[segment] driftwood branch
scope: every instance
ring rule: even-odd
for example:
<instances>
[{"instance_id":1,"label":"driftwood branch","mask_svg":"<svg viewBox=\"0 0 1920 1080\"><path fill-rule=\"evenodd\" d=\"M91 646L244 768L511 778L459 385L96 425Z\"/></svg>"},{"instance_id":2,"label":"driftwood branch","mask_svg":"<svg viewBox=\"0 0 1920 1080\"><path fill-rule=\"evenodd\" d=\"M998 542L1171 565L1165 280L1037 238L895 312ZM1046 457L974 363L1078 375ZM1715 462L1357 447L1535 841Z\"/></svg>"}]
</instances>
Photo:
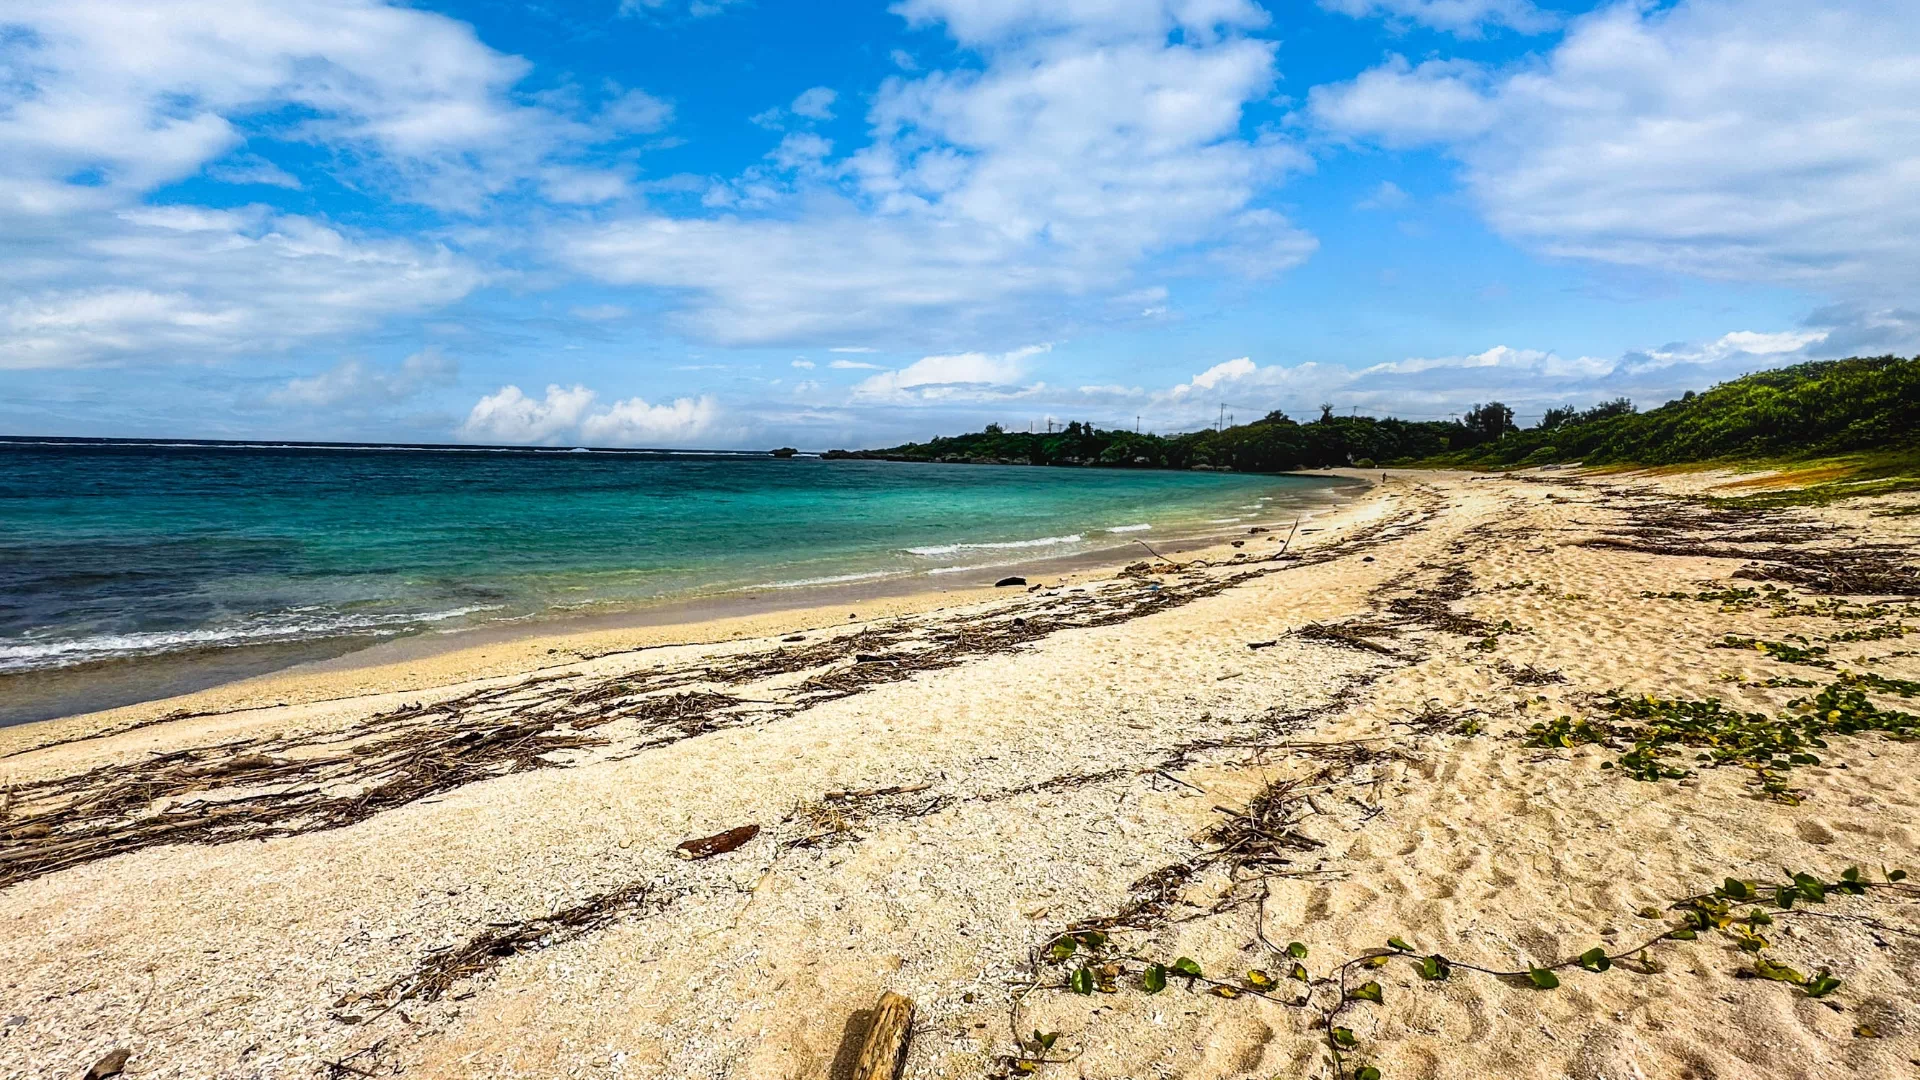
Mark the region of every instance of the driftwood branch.
<instances>
[{"instance_id":1,"label":"driftwood branch","mask_svg":"<svg viewBox=\"0 0 1920 1080\"><path fill-rule=\"evenodd\" d=\"M875 1009L872 1022L851 1076L851 1080L895 1080L903 1065L910 1036L914 1005L913 1000L889 991L882 994Z\"/></svg>"}]
</instances>

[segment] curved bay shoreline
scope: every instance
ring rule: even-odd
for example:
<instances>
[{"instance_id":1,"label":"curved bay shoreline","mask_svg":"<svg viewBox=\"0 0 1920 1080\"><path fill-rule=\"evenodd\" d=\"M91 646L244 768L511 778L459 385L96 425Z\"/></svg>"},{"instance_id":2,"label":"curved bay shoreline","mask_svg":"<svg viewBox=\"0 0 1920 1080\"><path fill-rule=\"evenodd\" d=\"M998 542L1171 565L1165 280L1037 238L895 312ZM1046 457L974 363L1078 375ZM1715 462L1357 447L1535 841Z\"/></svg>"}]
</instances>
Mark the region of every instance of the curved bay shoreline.
<instances>
[{"instance_id":1,"label":"curved bay shoreline","mask_svg":"<svg viewBox=\"0 0 1920 1080\"><path fill-rule=\"evenodd\" d=\"M1553 993L1466 973L1428 982L1400 961L1374 971L1383 1003L1343 1003L1336 1022L1356 1043L1339 1065L1316 1007L1245 992L1248 969L1286 971L1267 943L1308 945L1310 979L1394 936L1462 963L1508 970L1657 936L1673 902L1729 878L1914 865L1920 855L1920 744L1846 735L1790 775L1798 803L1763 796L1744 767L1640 783L1608 768L1619 749L1526 746L1528 728L1565 714L1598 720L1609 689L1772 712L1843 669L1920 680L1902 631L1902 603L1832 605L1835 561L1881 545L1877 573L1898 585L1915 552L1915 517L1874 516L1911 496L1719 521L1688 499L1727 476L1396 473L1274 558L1245 541L1122 572L1085 570L1031 592L967 593L772 613L705 624L604 630L337 670L293 672L113 712L0 731L0 775L11 785L0 869L0 1011L24 1017L0 1038L0 1075L70 1075L123 1046L130 1076L828 1076L880 989L920 1003L905 1075L1242 1076L1331 1076L1362 1060L1393 1076L1894 1076L1920 1053L1920 900L1897 891L1847 898L1772 929L1770 955L1799 970L1831 969L1843 986L1820 1000L1776 981L1736 978L1751 962L1718 933L1660 945L1646 971L1566 972ZM1116 993L1079 996L1046 947L1066 930L1105 933ZM1231 998L1179 979L1148 995L1133 960L1182 957L1241 990ZM1818 642L1827 668L1722 645L1726 636ZM751 823L760 832L737 851L684 861L674 845ZM1765 581L1797 597L1788 607L1741 599ZM1021 1044L1032 1030L1062 1033L1045 1052Z\"/></svg>"}]
</instances>

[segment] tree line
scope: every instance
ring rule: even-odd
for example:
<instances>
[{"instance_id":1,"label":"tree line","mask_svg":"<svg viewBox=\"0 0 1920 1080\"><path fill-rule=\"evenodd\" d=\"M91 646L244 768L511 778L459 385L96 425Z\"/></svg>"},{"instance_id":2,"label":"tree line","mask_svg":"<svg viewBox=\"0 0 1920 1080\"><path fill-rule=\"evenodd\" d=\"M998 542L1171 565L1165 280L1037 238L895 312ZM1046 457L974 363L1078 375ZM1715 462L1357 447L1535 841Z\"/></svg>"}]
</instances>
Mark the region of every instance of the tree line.
<instances>
[{"instance_id":1,"label":"tree line","mask_svg":"<svg viewBox=\"0 0 1920 1080\"><path fill-rule=\"evenodd\" d=\"M918 461L1276 472L1330 467L1425 463L1479 467L1572 461L1662 464L1732 457L1772 457L1882 448L1912 441L1920 422L1920 360L1886 356L1809 363L1747 375L1641 413L1626 397L1582 409L1569 405L1549 409L1536 426L1520 429L1509 406L1496 401L1476 405L1458 420L1428 421L1337 415L1326 405L1318 418L1301 423L1276 410L1251 423L1166 436L1103 428L1078 420L1049 433L1008 431L991 423L983 431L868 451L831 451L825 457Z\"/></svg>"}]
</instances>

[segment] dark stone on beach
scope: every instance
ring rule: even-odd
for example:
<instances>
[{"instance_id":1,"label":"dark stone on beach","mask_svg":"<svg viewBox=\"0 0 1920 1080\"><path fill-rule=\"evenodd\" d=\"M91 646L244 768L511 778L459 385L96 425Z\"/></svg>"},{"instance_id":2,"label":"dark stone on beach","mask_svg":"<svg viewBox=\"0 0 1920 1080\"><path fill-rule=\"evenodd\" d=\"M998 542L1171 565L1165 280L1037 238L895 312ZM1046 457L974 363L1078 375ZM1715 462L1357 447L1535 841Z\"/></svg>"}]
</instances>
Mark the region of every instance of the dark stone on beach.
<instances>
[{"instance_id":1,"label":"dark stone on beach","mask_svg":"<svg viewBox=\"0 0 1920 1080\"><path fill-rule=\"evenodd\" d=\"M995 584L996 587L1018 586L1024 586L1028 584L1024 577L1014 576L1010 576L998 580Z\"/></svg>"},{"instance_id":2,"label":"dark stone on beach","mask_svg":"<svg viewBox=\"0 0 1920 1080\"><path fill-rule=\"evenodd\" d=\"M1249 529L1249 535L1255 535L1265 533L1269 531L1267 527L1256 526Z\"/></svg>"},{"instance_id":3,"label":"dark stone on beach","mask_svg":"<svg viewBox=\"0 0 1920 1080\"><path fill-rule=\"evenodd\" d=\"M96 1062L85 1074L84 1080L105 1080L110 1077L121 1075L125 1065L131 1056L131 1051L124 1049L116 1049L107 1054Z\"/></svg>"},{"instance_id":4,"label":"dark stone on beach","mask_svg":"<svg viewBox=\"0 0 1920 1080\"><path fill-rule=\"evenodd\" d=\"M1363 558L1363 562L1372 562L1376 559L1372 556L1367 556Z\"/></svg>"}]
</instances>

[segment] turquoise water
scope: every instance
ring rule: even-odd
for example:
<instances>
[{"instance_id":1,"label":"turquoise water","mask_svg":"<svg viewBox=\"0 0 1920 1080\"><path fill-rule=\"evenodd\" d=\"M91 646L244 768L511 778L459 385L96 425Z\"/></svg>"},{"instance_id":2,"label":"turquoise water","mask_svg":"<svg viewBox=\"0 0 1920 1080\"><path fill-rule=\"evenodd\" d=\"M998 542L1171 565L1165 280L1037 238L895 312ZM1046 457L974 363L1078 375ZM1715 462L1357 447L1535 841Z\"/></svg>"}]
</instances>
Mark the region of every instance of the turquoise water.
<instances>
[{"instance_id":1,"label":"turquoise water","mask_svg":"<svg viewBox=\"0 0 1920 1080\"><path fill-rule=\"evenodd\" d=\"M1234 474L911 464L737 455L71 443L0 441L0 676L272 647L277 657L412 634L586 612L612 612L702 595L795 590L907 577L958 581L985 568L1284 518L1339 498L1331 480Z\"/></svg>"}]
</instances>

